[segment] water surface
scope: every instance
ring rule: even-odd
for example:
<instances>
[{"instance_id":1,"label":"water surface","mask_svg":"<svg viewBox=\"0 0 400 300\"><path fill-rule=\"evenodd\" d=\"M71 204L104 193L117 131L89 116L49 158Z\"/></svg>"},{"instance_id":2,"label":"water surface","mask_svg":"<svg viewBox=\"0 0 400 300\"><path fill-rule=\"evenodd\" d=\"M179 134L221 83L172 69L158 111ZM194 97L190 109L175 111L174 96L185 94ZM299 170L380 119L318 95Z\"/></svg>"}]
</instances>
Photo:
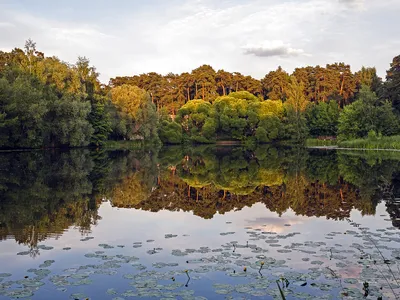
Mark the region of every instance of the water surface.
<instances>
[{"instance_id":1,"label":"water surface","mask_svg":"<svg viewBox=\"0 0 400 300\"><path fill-rule=\"evenodd\" d=\"M400 211L397 199L400 194L400 155L396 153L353 152L274 148L267 146L255 148L202 146L193 148L171 147L158 150L109 152L83 150L44 152L16 152L0 154L0 298L57 299L99 299L160 298L183 299L282 299L280 288L287 299L339 299L343 298L394 299L399 296L400 270Z\"/></svg>"}]
</instances>

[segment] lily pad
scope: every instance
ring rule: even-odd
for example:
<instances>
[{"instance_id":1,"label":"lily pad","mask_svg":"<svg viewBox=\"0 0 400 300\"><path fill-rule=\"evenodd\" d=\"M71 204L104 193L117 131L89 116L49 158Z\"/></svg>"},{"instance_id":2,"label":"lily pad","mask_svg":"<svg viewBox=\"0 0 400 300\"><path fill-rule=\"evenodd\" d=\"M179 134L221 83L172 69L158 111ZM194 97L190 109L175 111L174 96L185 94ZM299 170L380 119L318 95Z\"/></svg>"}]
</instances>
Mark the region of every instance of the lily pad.
<instances>
[{"instance_id":1,"label":"lily pad","mask_svg":"<svg viewBox=\"0 0 400 300\"><path fill-rule=\"evenodd\" d=\"M5 293L5 296L12 298L18 299L21 298L25 298L33 296L33 291L25 288L26 289L18 289L10 290Z\"/></svg>"},{"instance_id":2,"label":"lily pad","mask_svg":"<svg viewBox=\"0 0 400 300\"><path fill-rule=\"evenodd\" d=\"M46 268L51 266L55 261L53 260L45 260L43 264L39 265L39 268Z\"/></svg>"},{"instance_id":3,"label":"lily pad","mask_svg":"<svg viewBox=\"0 0 400 300\"><path fill-rule=\"evenodd\" d=\"M55 248L51 246L42 245L37 246L38 249L45 250L51 250Z\"/></svg>"},{"instance_id":4,"label":"lily pad","mask_svg":"<svg viewBox=\"0 0 400 300\"><path fill-rule=\"evenodd\" d=\"M177 237L177 235L171 234L165 234L165 238L168 239Z\"/></svg>"},{"instance_id":5,"label":"lily pad","mask_svg":"<svg viewBox=\"0 0 400 300\"><path fill-rule=\"evenodd\" d=\"M86 295L81 293L75 293L70 295L70 299L77 300L84 300L88 299Z\"/></svg>"}]
</instances>

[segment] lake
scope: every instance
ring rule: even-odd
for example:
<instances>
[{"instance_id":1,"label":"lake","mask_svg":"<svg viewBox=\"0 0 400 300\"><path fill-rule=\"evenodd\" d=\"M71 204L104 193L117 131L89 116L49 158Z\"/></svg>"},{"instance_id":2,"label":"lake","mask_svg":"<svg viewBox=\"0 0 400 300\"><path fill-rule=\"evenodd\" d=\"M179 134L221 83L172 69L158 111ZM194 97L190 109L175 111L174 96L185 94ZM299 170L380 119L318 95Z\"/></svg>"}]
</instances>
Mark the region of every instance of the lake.
<instances>
[{"instance_id":1,"label":"lake","mask_svg":"<svg viewBox=\"0 0 400 300\"><path fill-rule=\"evenodd\" d=\"M400 293L400 153L327 150L292 148L220 146L200 146L196 147L169 147L139 151L98 151L93 150L6 152L0 154L0 299L20 298L31 299L199 299L396 299Z\"/></svg>"}]
</instances>

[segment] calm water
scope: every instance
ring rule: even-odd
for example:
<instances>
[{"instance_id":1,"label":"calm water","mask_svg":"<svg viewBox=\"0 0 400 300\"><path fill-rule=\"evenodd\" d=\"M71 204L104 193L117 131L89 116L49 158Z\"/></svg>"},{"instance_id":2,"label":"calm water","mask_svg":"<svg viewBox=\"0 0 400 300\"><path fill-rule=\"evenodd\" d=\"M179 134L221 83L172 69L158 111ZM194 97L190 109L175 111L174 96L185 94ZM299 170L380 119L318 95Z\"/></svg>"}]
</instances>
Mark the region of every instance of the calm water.
<instances>
[{"instance_id":1,"label":"calm water","mask_svg":"<svg viewBox=\"0 0 400 300\"><path fill-rule=\"evenodd\" d=\"M266 146L253 149L203 147L189 148L173 147L150 151L127 151L105 152L82 150L63 152L0 153L0 299L18 298L39 299L112 299L146 298L187 299L283 299L282 293L288 299L380 299L394 299L400 295L400 153L367 153L296 149L278 149Z\"/></svg>"}]
</instances>

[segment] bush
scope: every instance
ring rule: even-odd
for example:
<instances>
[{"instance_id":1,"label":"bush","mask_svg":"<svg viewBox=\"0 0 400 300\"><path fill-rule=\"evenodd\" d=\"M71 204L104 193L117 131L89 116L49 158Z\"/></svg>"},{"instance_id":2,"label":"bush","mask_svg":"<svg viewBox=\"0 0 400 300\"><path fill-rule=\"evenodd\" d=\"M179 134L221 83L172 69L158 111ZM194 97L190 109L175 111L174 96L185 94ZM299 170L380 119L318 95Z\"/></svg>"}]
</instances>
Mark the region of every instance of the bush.
<instances>
[{"instance_id":1,"label":"bush","mask_svg":"<svg viewBox=\"0 0 400 300\"><path fill-rule=\"evenodd\" d=\"M181 125L173 121L169 121L165 120L161 122L158 132L159 137L161 141L165 144L178 144L182 143L182 129Z\"/></svg>"}]
</instances>

